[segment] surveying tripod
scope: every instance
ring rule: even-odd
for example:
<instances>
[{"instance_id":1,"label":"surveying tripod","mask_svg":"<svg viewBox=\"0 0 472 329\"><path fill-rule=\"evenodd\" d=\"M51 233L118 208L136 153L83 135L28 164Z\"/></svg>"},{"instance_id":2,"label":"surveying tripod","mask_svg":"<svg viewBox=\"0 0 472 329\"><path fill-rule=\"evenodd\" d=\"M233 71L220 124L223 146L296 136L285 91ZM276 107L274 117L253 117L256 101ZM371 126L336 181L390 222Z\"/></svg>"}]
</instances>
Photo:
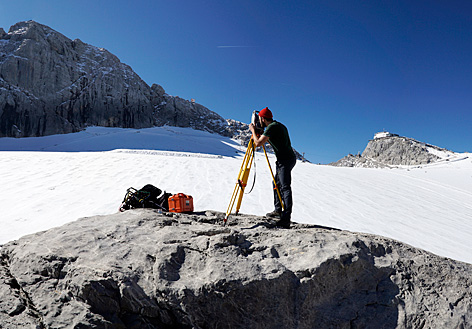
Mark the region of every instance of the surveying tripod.
<instances>
[{"instance_id":1,"label":"surveying tripod","mask_svg":"<svg viewBox=\"0 0 472 329\"><path fill-rule=\"evenodd\" d=\"M226 214L224 221L224 224L226 224L228 218L237 199L236 210L235 215L238 215L244 193L247 183L251 167L254 160L255 154L255 149L254 140L251 138L249 142L237 180ZM275 180L265 147L262 145L264 152L271 174L274 186L274 188L277 192L278 197L283 210L285 209L281 196L280 191Z\"/></svg>"}]
</instances>

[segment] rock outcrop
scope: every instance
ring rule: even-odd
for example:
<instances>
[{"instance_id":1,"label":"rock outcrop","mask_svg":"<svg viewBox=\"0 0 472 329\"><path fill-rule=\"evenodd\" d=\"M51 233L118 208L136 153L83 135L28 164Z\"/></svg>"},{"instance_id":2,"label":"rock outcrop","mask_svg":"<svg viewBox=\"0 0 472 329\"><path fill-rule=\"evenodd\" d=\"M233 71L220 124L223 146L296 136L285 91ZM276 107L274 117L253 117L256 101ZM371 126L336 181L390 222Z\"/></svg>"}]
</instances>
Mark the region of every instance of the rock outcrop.
<instances>
[{"instance_id":1,"label":"rock outcrop","mask_svg":"<svg viewBox=\"0 0 472 329\"><path fill-rule=\"evenodd\" d=\"M48 231L26 236L1 247L0 258L0 328L17 328L472 328L472 265L440 257L393 240L376 236L307 225L295 224L291 230L277 229L262 218L244 215L231 217L226 227L221 225L222 214L210 211L193 215L164 214L142 209L112 215L85 218Z\"/></svg>"},{"instance_id":2,"label":"rock outcrop","mask_svg":"<svg viewBox=\"0 0 472 329\"><path fill-rule=\"evenodd\" d=\"M164 94L160 100L160 102L155 108L155 125L158 126L166 125L180 127L190 127L194 129L216 133L228 137L234 137L234 131L230 129L229 125L226 120L216 113L197 103L191 102L181 98Z\"/></svg>"},{"instance_id":3,"label":"rock outcrop","mask_svg":"<svg viewBox=\"0 0 472 329\"><path fill-rule=\"evenodd\" d=\"M382 163L370 158L363 157L363 156L359 154L357 155L350 154L335 162L331 163L328 164L328 165L340 167L352 167L373 168L391 168L391 166Z\"/></svg>"},{"instance_id":4,"label":"rock outcrop","mask_svg":"<svg viewBox=\"0 0 472 329\"><path fill-rule=\"evenodd\" d=\"M411 166L418 165L423 165L435 162L454 155L454 152L425 143L420 142L414 139L396 135L387 137L377 138L370 140L362 154L356 155L351 154L336 162L328 164L333 166L354 167L379 168L393 167L403 165Z\"/></svg>"},{"instance_id":5,"label":"rock outcrop","mask_svg":"<svg viewBox=\"0 0 472 329\"><path fill-rule=\"evenodd\" d=\"M150 127L153 123L152 117L153 109L150 102L150 89L130 67L120 62L118 58L104 49L88 45L77 39L73 41L50 28L33 21L15 23L8 33L1 38L0 49L0 136L39 136L77 131L89 125L132 127Z\"/></svg>"},{"instance_id":6,"label":"rock outcrop","mask_svg":"<svg viewBox=\"0 0 472 329\"><path fill-rule=\"evenodd\" d=\"M162 87L156 84L149 86L127 65L105 49L89 45L77 39L71 40L53 29L33 21L14 24L7 33L1 28L0 33L0 137L26 137L75 132L92 125L111 127L120 127L141 128L168 124L180 127L188 127L217 133L232 137L233 130L227 121L216 113L197 103L168 95Z\"/></svg>"}]
</instances>

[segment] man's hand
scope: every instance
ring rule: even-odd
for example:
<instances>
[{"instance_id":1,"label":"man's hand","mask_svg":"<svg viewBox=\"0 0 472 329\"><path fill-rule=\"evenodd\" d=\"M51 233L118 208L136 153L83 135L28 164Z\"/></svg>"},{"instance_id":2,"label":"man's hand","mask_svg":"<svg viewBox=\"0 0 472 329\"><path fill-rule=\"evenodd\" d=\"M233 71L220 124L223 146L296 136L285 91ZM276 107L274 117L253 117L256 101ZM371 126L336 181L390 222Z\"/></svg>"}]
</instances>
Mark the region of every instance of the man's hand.
<instances>
[{"instance_id":1,"label":"man's hand","mask_svg":"<svg viewBox=\"0 0 472 329\"><path fill-rule=\"evenodd\" d=\"M255 129L255 127L253 123L250 123L249 125L249 129L254 135Z\"/></svg>"},{"instance_id":2,"label":"man's hand","mask_svg":"<svg viewBox=\"0 0 472 329\"><path fill-rule=\"evenodd\" d=\"M249 125L249 129L252 133L252 138L254 141L256 147L258 147L264 145L269 139L270 138L264 135L258 136L255 131L255 127L253 123L250 123Z\"/></svg>"}]
</instances>

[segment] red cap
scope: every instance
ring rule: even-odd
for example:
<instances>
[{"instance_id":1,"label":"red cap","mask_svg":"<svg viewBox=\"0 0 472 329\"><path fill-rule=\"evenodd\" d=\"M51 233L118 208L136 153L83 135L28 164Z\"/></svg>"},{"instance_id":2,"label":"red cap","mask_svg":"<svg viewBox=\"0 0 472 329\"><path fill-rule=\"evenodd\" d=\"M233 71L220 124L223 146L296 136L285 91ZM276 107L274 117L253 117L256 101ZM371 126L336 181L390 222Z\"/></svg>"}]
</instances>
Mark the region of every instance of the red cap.
<instances>
[{"instance_id":1,"label":"red cap","mask_svg":"<svg viewBox=\"0 0 472 329\"><path fill-rule=\"evenodd\" d=\"M263 109L259 112L259 116L262 117L269 119L272 119L273 117L272 113L269 109L268 107L267 107Z\"/></svg>"}]
</instances>

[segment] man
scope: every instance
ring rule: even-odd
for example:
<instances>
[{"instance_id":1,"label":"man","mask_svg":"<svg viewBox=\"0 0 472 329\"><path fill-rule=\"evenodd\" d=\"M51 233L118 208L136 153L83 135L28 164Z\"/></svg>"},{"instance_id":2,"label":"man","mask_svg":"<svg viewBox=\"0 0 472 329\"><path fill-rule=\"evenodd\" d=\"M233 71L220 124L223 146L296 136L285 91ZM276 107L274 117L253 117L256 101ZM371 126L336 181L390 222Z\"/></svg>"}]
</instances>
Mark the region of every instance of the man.
<instances>
[{"instance_id":1,"label":"man","mask_svg":"<svg viewBox=\"0 0 472 329\"><path fill-rule=\"evenodd\" d=\"M292 148L287 128L283 124L273 120L273 116L270 110L266 107L259 112L259 121L261 125L265 129L263 135L257 136L254 124L250 123L249 128L252 133L252 138L256 147L262 146L268 141L274 150L277 159L276 164L276 171L275 180L280 192L284 206L283 210L277 192L274 185L274 202L275 210L267 214L268 217L280 217L275 225L285 228L290 228L290 224L292 207L291 172L296 163L296 157Z\"/></svg>"}]
</instances>

